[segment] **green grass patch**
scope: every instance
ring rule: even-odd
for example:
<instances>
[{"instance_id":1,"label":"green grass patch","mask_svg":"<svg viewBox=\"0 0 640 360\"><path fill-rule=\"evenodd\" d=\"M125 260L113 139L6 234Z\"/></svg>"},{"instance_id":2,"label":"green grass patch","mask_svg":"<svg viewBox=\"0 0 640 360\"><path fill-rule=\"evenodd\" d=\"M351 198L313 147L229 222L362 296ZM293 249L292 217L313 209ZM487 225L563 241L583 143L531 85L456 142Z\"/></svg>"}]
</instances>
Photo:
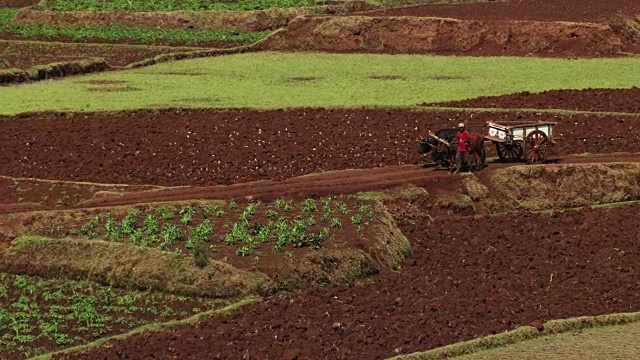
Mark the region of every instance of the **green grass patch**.
<instances>
[{"instance_id":1,"label":"green grass patch","mask_svg":"<svg viewBox=\"0 0 640 360\"><path fill-rule=\"evenodd\" d=\"M446 56L261 52L187 60L160 64L150 67L71 78L59 81L19 85L0 89L4 104L0 112L4 114L45 110L86 111L170 107L221 108L237 107L266 108L308 107L411 106L415 104L458 100L482 96L500 95L522 91L538 92L551 89L626 88L640 85L640 58L560 59L521 57L452 57ZM90 92L87 80L125 80L138 92ZM197 77L180 75L185 73L198 73ZM314 81L297 81L302 78L314 78Z\"/></svg>"},{"instance_id":2,"label":"green grass patch","mask_svg":"<svg viewBox=\"0 0 640 360\"><path fill-rule=\"evenodd\" d=\"M142 12L159 11L169 11L188 10L192 11L215 10L233 10L237 11L256 10L272 8L286 8L317 5L326 2L322 0L240 0L236 1L212 0L152 0L142 1L120 0L112 0L108 1L104 0L48 0L40 2L40 9L60 11L88 11L121 10Z\"/></svg>"},{"instance_id":3,"label":"green grass patch","mask_svg":"<svg viewBox=\"0 0 640 360\"><path fill-rule=\"evenodd\" d=\"M16 16L19 11L19 9L9 8L0 8L0 29L1 29L6 25L12 22Z\"/></svg>"},{"instance_id":4,"label":"green grass patch","mask_svg":"<svg viewBox=\"0 0 640 360\"><path fill-rule=\"evenodd\" d=\"M389 360L425 360L448 359L469 360L492 359L556 359L560 360L571 359L607 359L612 358L627 359L636 358L632 355L637 352L637 342L639 327L640 313L636 312L553 320L544 323L544 330L540 331L530 326L523 326L511 331L437 348L431 350L393 357ZM580 335L586 335L577 341L571 340Z\"/></svg>"},{"instance_id":5,"label":"green grass patch","mask_svg":"<svg viewBox=\"0 0 640 360\"><path fill-rule=\"evenodd\" d=\"M623 359L632 359L638 356L639 351L638 342L640 338L640 323L591 329L574 333L565 333L558 335L544 337L515 344L507 347L484 351L473 354L452 358L458 360L490 360L528 359L569 360Z\"/></svg>"}]
</instances>

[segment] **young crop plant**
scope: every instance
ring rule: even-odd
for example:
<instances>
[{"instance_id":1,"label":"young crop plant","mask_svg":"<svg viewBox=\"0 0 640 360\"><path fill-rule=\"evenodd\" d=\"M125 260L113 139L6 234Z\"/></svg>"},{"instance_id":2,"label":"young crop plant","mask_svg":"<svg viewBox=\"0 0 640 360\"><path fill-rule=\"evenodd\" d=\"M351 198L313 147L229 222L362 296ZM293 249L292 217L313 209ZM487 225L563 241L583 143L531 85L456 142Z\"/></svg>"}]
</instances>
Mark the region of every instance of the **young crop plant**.
<instances>
[{"instance_id":1,"label":"young crop plant","mask_svg":"<svg viewBox=\"0 0 640 360\"><path fill-rule=\"evenodd\" d=\"M333 213L333 211L328 204L326 207L324 204L322 210L323 214L320 219L320 220L324 222L328 220L332 217Z\"/></svg>"},{"instance_id":2,"label":"young crop plant","mask_svg":"<svg viewBox=\"0 0 640 360\"><path fill-rule=\"evenodd\" d=\"M163 220L170 220L173 218L173 214L171 210L164 206L157 206L159 207L155 207L154 210Z\"/></svg>"},{"instance_id":3,"label":"young crop plant","mask_svg":"<svg viewBox=\"0 0 640 360\"><path fill-rule=\"evenodd\" d=\"M100 233L98 229L97 230L97 226L102 220L102 216L98 215L93 218L86 224L81 227L80 232L84 235L91 239L95 238L100 235L98 234Z\"/></svg>"},{"instance_id":4,"label":"young crop plant","mask_svg":"<svg viewBox=\"0 0 640 360\"><path fill-rule=\"evenodd\" d=\"M105 224L106 236L105 234L106 239L110 240L111 241L116 241L120 238L121 234L120 233L121 228L118 226L116 220L109 216Z\"/></svg>"},{"instance_id":5,"label":"young crop plant","mask_svg":"<svg viewBox=\"0 0 640 360\"><path fill-rule=\"evenodd\" d=\"M256 243L264 243L268 241L270 235L270 231L269 227L265 227L258 225L259 227L257 230L256 234L254 237Z\"/></svg>"},{"instance_id":6,"label":"young crop plant","mask_svg":"<svg viewBox=\"0 0 640 360\"><path fill-rule=\"evenodd\" d=\"M213 215L217 217L221 217L224 213L224 210L222 206L218 204L214 203L209 203L203 206L203 215L206 219L207 218Z\"/></svg>"},{"instance_id":7,"label":"young crop plant","mask_svg":"<svg viewBox=\"0 0 640 360\"><path fill-rule=\"evenodd\" d=\"M231 200L230 202L229 200L228 206L230 210L234 210L237 209L238 205L236 201L235 200Z\"/></svg>"},{"instance_id":8,"label":"young crop plant","mask_svg":"<svg viewBox=\"0 0 640 360\"><path fill-rule=\"evenodd\" d=\"M308 226L310 227L316 224L316 222L315 217L311 216L312 217L307 218L305 221L307 225Z\"/></svg>"},{"instance_id":9,"label":"young crop plant","mask_svg":"<svg viewBox=\"0 0 640 360\"><path fill-rule=\"evenodd\" d=\"M273 205L285 211L286 212L290 212L293 208L291 204L291 201L288 202L282 199L276 199L275 201L274 199Z\"/></svg>"},{"instance_id":10,"label":"young crop plant","mask_svg":"<svg viewBox=\"0 0 640 360\"><path fill-rule=\"evenodd\" d=\"M368 219L372 219L374 215L371 205L360 205L358 209L359 211L360 212L364 214L364 216L368 218Z\"/></svg>"},{"instance_id":11,"label":"young crop plant","mask_svg":"<svg viewBox=\"0 0 640 360\"><path fill-rule=\"evenodd\" d=\"M278 217L278 213L274 210L272 209L268 209L265 214L268 219L274 219Z\"/></svg>"},{"instance_id":12,"label":"young crop plant","mask_svg":"<svg viewBox=\"0 0 640 360\"><path fill-rule=\"evenodd\" d=\"M242 246L236 250L236 254L243 257L251 255L253 251L253 247L249 245L244 245Z\"/></svg>"},{"instance_id":13,"label":"young crop plant","mask_svg":"<svg viewBox=\"0 0 640 360\"><path fill-rule=\"evenodd\" d=\"M181 238L181 233L179 228L174 224L169 224L165 223L163 226L162 237L163 242L162 242L161 247L163 250L167 248Z\"/></svg>"},{"instance_id":14,"label":"young crop plant","mask_svg":"<svg viewBox=\"0 0 640 360\"><path fill-rule=\"evenodd\" d=\"M317 201L314 199L308 198L303 201L301 208L303 212L313 212L317 210Z\"/></svg>"},{"instance_id":15,"label":"young crop plant","mask_svg":"<svg viewBox=\"0 0 640 360\"><path fill-rule=\"evenodd\" d=\"M126 215L123 219L121 223L121 229L123 234L129 235L133 233L133 232L136 228L137 218L139 214L139 210L135 209L134 209Z\"/></svg>"},{"instance_id":16,"label":"young crop plant","mask_svg":"<svg viewBox=\"0 0 640 360\"><path fill-rule=\"evenodd\" d=\"M159 228L158 222L156 218L153 214L147 214L145 217L144 221L145 229L145 233L146 235L155 236L157 235Z\"/></svg>"},{"instance_id":17,"label":"young crop plant","mask_svg":"<svg viewBox=\"0 0 640 360\"><path fill-rule=\"evenodd\" d=\"M291 244L295 247L302 247L305 243L305 239L307 235L307 224L305 220L296 220L290 230L290 240Z\"/></svg>"},{"instance_id":18,"label":"young crop plant","mask_svg":"<svg viewBox=\"0 0 640 360\"><path fill-rule=\"evenodd\" d=\"M332 218L331 222L331 226L334 228L339 229L343 226L342 225L341 221L337 218Z\"/></svg>"},{"instance_id":19,"label":"young crop plant","mask_svg":"<svg viewBox=\"0 0 640 360\"><path fill-rule=\"evenodd\" d=\"M338 210L339 211L344 214L347 214L349 210L347 204L343 202L338 202L336 206Z\"/></svg>"},{"instance_id":20,"label":"young crop plant","mask_svg":"<svg viewBox=\"0 0 640 360\"><path fill-rule=\"evenodd\" d=\"M193 229L187 242L186 245L187 248L191 249L199 242L208 243L209 239L213 232L213 225L209 219L205 219Z\"/></svg>"},{"instance_id":21,"label":"young crop plant","mask_svg":"<svg viewBox=\"0 0 640 360\"><path fill-rule=\"evenodd\" d=\"M179 213L180 217L180 221L183 225L187 225L191 223L193 219L194 212L194 208L191 206L186 206L181 209Z\"/></svg>"},{"instance_id":22,"label":"young crop plant","mask_svg":"<svg viewBox=\"0 0 640 360\"><path fill-rule=\"evenodd\" d=\"M234 224L229 232L224 236L223 242L228 245L233 245L239 242L247 242L251 236L248 232L247 224L241 221Z\"/></svg>"},{"instance_id":23,"label":"young crop plant","mask_svg":"<svg viewBox=\"0 0 640 360\"><path fill-rule=\"evenodd\" d=\"M258 200L258 202L252 203L249 204L245 209L243 213L246 216L251 216L255 215L257 207L261 204L260 203Z\"/></svg>"},{"instance_id":24,"label":"young crop plant","mask_svg":"<svg viewBox=\"0 0 640 360\"><path fill-rule=\"evenodd\" d=\"M275 222L276 243L273 247L272 252L278 252L289 243L291 236L291 229L286 219L280 218L276 224Z\"/></svg>"},{"instance_id":25,"label":"young crop plant","mask_svg":"<svg viewBox=\"0 0 640 360\"><path fill-rule=\"evenodd\" d=\"M130 243L135 244L143 244L144 236L144 234L143 229L137 228L130 233Z\"/></svg>"},{"instance_id":26,"label":"young crop plant","mask_svg":"<svg viewBox=\"0 0 640 360\"><path fill-rule=\"evenodd\" d=\"M351 217L351 222L356 225L360 225L362 222L362 218L360 214L356 214Z\"/></svg>"}]
</instances>

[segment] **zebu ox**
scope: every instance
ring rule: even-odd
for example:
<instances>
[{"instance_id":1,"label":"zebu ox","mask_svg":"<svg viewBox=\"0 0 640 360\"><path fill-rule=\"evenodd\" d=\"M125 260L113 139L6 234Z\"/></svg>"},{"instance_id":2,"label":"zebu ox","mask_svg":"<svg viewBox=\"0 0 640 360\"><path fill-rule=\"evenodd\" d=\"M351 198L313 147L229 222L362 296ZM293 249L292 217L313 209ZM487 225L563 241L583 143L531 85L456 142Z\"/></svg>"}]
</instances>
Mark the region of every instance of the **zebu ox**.
<instances>
[{"instance_id":1,"label":"zebu ox","mask_svg":"<svg viewBox=\"0 0 640 360\"><path fill-rule=\"evenodd\" d=\"M457 145L455 141L458 129L454 128L442 129L436 131L435 136L429 136L419 141L419 154L425 154L431 152L432 156L432 161L444 167L452 168L455 164L457 149ZM481 170L484 166L486 158L486 154L484 146L484 136L479 133L470 133L470 139L469 164L470 170Z\"/></svg>"}]
</instances>

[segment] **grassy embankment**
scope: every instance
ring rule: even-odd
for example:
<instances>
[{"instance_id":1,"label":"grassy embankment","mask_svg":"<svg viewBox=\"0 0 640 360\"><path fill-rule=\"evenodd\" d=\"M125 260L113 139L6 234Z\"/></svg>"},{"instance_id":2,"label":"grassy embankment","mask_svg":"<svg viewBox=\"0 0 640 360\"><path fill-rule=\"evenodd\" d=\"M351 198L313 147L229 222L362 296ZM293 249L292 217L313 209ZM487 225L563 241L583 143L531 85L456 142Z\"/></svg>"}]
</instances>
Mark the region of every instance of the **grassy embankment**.
<instances>
[{"instance_id":1,"label":"grassy embankment","mask_svg":"<svg viewBox=\"0 0 640 360\"><path fill-rule=\"evenodd\" d=\"M170 62L132 70L97 74L55 81L13 86L0 89L0 93L6 104L0 111L4 114L45 110L84 111L171 107L225 108L235 107L272 108L307 107L410 106L425 102L439 102L524 91L537 92L550 89L623 88L640 85L640 58L590 59L561 59L506 57L449 57L426 55L405 55L294 53L262 52ZM96 91L95 85L87 84L91 80L119 80L128 91Z\"/></svg>"}]
</instances>

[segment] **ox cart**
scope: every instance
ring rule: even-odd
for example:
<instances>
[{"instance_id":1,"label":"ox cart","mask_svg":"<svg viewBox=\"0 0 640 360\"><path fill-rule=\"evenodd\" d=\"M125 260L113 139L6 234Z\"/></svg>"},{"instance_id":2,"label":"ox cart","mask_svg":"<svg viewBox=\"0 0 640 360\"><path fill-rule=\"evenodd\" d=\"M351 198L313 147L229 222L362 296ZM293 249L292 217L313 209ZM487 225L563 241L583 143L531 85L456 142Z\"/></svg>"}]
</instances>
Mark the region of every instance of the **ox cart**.
<instances>
[{"instance_id":1,"label":"ox cart","mask_svg":"<svg viewBox=\"0 0 640 360\"><path fill-rule=\"evenodd\" d=\"M547 155L547 146L554 144L553 138L555 122L546 122L526 123L511 121L500 121L500 123L496 122L487 122L488 133L484 138L495 144L498 157L502 162L513 162L523 159L530 163L545 162Z\"/></svg>"}]
</instances>

